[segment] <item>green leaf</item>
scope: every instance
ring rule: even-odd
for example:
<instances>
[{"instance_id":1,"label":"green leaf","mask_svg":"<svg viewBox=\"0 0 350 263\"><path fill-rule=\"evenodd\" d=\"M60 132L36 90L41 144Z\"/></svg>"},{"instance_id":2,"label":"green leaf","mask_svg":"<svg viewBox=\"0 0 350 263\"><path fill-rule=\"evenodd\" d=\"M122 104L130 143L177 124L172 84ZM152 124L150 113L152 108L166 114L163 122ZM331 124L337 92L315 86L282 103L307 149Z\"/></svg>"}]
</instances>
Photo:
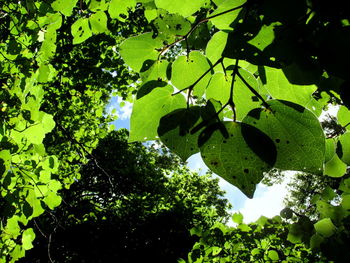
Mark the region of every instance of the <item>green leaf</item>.
<instances>
[{"instance_id":1,"label":"green leaf","mask_svg":"<svg viewBox=\"0 0 350 263\"><path fill-rule=\"evenodd\" d=\"M331 236L335 233L336 229L336 228L332 222L333 221L329 218L325 218L323 219L322 219L316 223L315 222L314 227L317 232L317 233L326 238Z\"/></svg>"},{"instance_id":2,"label":"green leaf","mask_svg":"<svg viewBox=\"0 0 350 263\"><path fill-rule=\"evenodd\" d=\"M159 33L164 35L173 37L186 35L191 29L191 23L186 19L184 17L177 14L163 14L165 15L158 16L153 22L154 26L157 28L158 32Z\"/></svg>"},{"instance_id":3,"label":"green leaf","mask_svg":"<svg viewBox=\"0 0 350 263\"><path fill-rule=\"evenodd\" d=\"M79 0L55 0L51 5L52 9L59 12L66 16L71 16L72 14L73 9L76 5L78 1Z\"/></svg>"},{"instance_id":4,"label":"green leaf","mask_svg":"<svg viewBox=\"0 0 350 263\"><path fill-rule=\"evenodd\" d=\"M107 24L107 17L104 11L99 11L89 17L89 21L91 26L91 29L94 34L104 33L104 32L108 31Z\"/></svg>"},{"instance_id":5,"label":"green leaf","mask_svg":"<svg viewBox=\"0 0 350 263\"><path fill-rule=\"evenodd\" d=\"M228 36L228 34L222 31L218 31L220 32L215 33L208 42L206 48L205 53L207 58L213 63L214 63L219 60L222 56L222 52L224 51L226 44Z\"/></svg>"},{"instance_id":6,"label":"green leaf","mask_svg":"<svg viewBox=\"0 0 350 263\"><path fill-rule=\"evenodd\" d=\"M206 71L210 69L210 66L205 56L198 51L194 51L190 53L189 52L189 56L180 56L176 59L172 65L172 73L171 82L176 88L180 90L188 87L196 82ZM209 73L204 77L195 85L194 90L194 95L202 96L210 78L210 73Z\"/></svg>"},{"instance_id":7,"label":"green leaf","mask_svg":"<svg viewBox=\"0 0 350 263\"><path fill-rule=\"evenodd\" d=\"M136 1L134 0L111 0L108 11L110 15L111 18L120 20L120 21L124 22L126 17L128 17L128 10L133 9L134 9L136 5Z\"/></svg>"},{"instance_id":8,"label":"green leaf","mask_svg":"<svg viewBox=\"0 0 350 263\"><path fill-rule=\"evenodd\" d=\"M186 107L186 101L184 97L180 94L172 96L173 90L172 86L167 86L163 88L157 88L153 90L148 94L135 101L133 107L132 113L130 121L130 133L129 142L140 141L153 140L157 138L157 130L159 123L160 119L167 114L177 109Z\"/></svg>"},{"instance_id":9,"label":"green leaf","mask_svg":"<svg viewBox=\"0 0 350 263\"><path fill-rule=\"evenodd\" d=\"M350 110L344 106L340 106L339 110L338 111L337 118L340 125L344 126L349 125L345 128L348 130L350 130Z\"/></svg>"},{"instance_id":10,"label":"green leaf","mask_svg":"<svg viewBox=\"0 0 350 263\"><path fill-rule=\"evenodd\" d=\"M142 77L143 82L154 80L159 81L166 81L167 79L167 72L169 64L169 62L165 60L157 60L155 61L151 61L144 63L140 73L141 79Z\"/></svg>"},{"instance_id":11,"label":"green leaf","mask_svg":"<svg viewBox=\"0 0 350 263\"><path fill-rule=\"evenodd\" d=\"M224 122L211 125L202 132L200 136L206 138L204 143L200 147L201 155L205 163L212 171L240 189L245 194L252 199L256 186L263 177L263 172L269 171L274 164L276 159L276 150L272 141L264 134L257 129L249 125L242 123Z\"/></svg>"},{"instance_id":12,"label":"green leaf","mask_svg":"<svg viewBox=\"0 0 350 263\"><path fill-rule=\"evenodd\" d=\"M253 45L262 51L263 51L263 49L272 43L274 39L274 29L273 25L268 25L270 26L263 25L260 30L258 34L252 39L247 42L252 45Z\"/></svg>"},{"instance_id":13,"label":"green leaf","mask_svg":"<svg viewBox=\"0 0 350 263\"><path fill-rule=\"evenodd\" d=\"M223 30L232 30L232 27L230 27L231 23L236 19L241 10L242 9L237 9L237 10L226 13L227 14L220 15L210 20L218 29ZM245 3L247 1L245 0L233 0L235 1L229 0L224 0L218 7L210 16L213 16L229 10L237 7Z\"/></svg>"},{"instance_id":14,"label":"green leaf","mask_svg":"<svg viewBox=\"0 0 350 263\"><path fill-rule=\"evenodd\" d=\"M33 248L33 246L32 242L33 242L35 238L35 234L32 228L29 228L25 230L22 235L22 241L23 249L28 250L32 248Z\"/></svg>"},{"instance_id":15,"label":"green leaf","mask_svg":"<svg viewBox=\"0 0 350 263\"><path fill-rule=\"evenodd\" d=\"M160 119L158 130L158 134L161 140L165 145L179 156L180 156L183 161L185 161L192 155L199 152L198 142L199 131L194 134L190 134L190 130L201 120L200 116L201 114L199 106L195 106L188 109L179 109L172 112L166 115Z\"/></svg>"},{"instance_id":16,"label":"green leaf","mask_svg":"<svg viewBox=\"0 0 350 263\"><path fill-rule=\"evenodd\" d=\"M312 111L316 111L318 109L314 105L314 100L312 95L317 89L316 85L295 85L289 82L285 76L282 70L268 67L265 67L267 83L265 86L265 88L268 93L272 98L277 99L290 101L301 105L307 108Z\"/></svg>"},{"instance_id":17,"label":"green leaf","mask_svg":"<svg viewBox=\"0 0 350 263\"><path fill-rule=\"evenodd\" d=\"M73 44L79 44L83 42L92 36L92 34L91 30L89 26L89 19L85 18L80 18L76 21L75 21L71 27L71 31L73 38Z\"/></svg>"},{"instance_id":18,"label":"green leaf","mask_svg":"<svg viewBox=\"0 0 350 263\"><path fill-rule=\"evenodd\" d=\"M234 215L233 213L232 220L233 222L239 224L241 224L243 221L243 215L240 213L235 213Z\"/></svg>"},{"instance_id":19,"label":"green leaf","mask_svg":"<svg viewBox=\"0 0 350 263\"><path fill-rule=\"evenodd\" d=\"M325 142L326 142L325 147L325 163L331 160L335 154L336 152L336 142L334 138L327 138Z\"/></svg>"},{"instance_id":20,"label":"green leaf","mask_svg":"<svg viewBox=\"0 0 350 263\"><path fill-rule=\"evenodd\" d=\"M324 174L329 176L331 177L338 178L343 176L344 175L345 175L347 169L347 165L341 160L340 159L337 154L335 154L332 159L325 164L325 167Z\"/></svg>"},{"instance_id":21,"label":"green leaf","mask_svg":"<svg viewBox=\"0 0 350 263\"><path fill-rule=\"evenodd\" d=\"M274 250L269 250L268 252L268 256L271 260L275 261L279 260L279 256L277 252Z\"/></svg>"},{"instance_id":22,"label":"green leaf","mask_svg":"<svg viewBox=\"0 0 350 263\"><path fill-rule=\"evenodd\" d=\"M302 226L296 223L289 226L289 230L287 240L294 244L300 243L301 242L304 235L304 230L303 232Z\"/></svg>"},{"instance_id":23,"label":"green leaf","mask_svg":"<svg viewBox=\"0 0 350 263\"><path fill-rule=\"evenodd\" d=\"M61 204L62 198L60 196L53 192L48 192L48 193L44 199L44 201L47 205L49 208L53 210L53 209Z\"/></svg>"},{"instance_id":24,"label":"green leaf","mask_svg":"<svg viewBox=\"0 0 350 263\"><path fill-rule=\"evenodd\" d=\"M286 219L289 219L293 217L293 211L288 207L285 208L280 211L280 216Z\"/></svg>"},{"instance_id":25,"label":"green leaf","mask_svg":"<svg viewBox=\"0 0 350 263\"><path fill-rule=\"evenodd\" d=\"M272 100L268 102L270 109L255 109L251 111L243 121L256 127L269 136L275 143L277 150L277 159L275 167L280 169L302 171L317 174L322 174L325 151L325 138L320 123L313 113L301 106L288 101Z\"/></svg>"},{"instance_id":26,"label":"green leaf","mask_svg":"<svg viewBox=\"0 0 350 263\"><path fill-rule=\"evenodd\" d=\"M194 1L190 0L175 0L171 1L167 0L155 0L155 3L158 8L161 8L166 10L170 13L175 13L179 14L184 17L187 17L191 15L197 11L204 5L206 1L204 0L198 0Z\"/></svg>"},{"instance_id":27,"label":"green leaf","mask_svg":"<svg viewBox=\"0 0 350 263\"><path fill-rule=\"evenodd\" d=\"M152 38L152 33L147 33L126 39L120 46L120 54L127 65L139 73L145 61L148 60L157 60L159 54L157 50L163 46L162 40L157 38Z\"/></svg>"},{"instance_id":28,"label":"green leaf","mask_svg":"<svg viewBox=\"0 0 350 263\"><path fill-rule=\"evenodd\" d=\"M337 150L337 152L341 160L345 163L350 166L350 132L346 132L346 133L341 135L339 138Z\"/></svg>"},{"instance_id":29,"label":"green leaf","mask_svg":"<svg viewBox=\"0 0 350 263\"><path fill-rule=\"evenodd\" d=\"M6 173L10 169L11 161L11 154L9 150L1 150L0 153L0 174L1 176Z\"/></svg>"},{"instance_id":30,"label":"green leaf","mask_svg":"<svg viewBox=\"0 0 350 263\"><path fill-rule=\"evenodd\" d=\"M310 245L311 249L318 249L323 241L324 241L324 237L323 237L319 234L317 233L313 235L310 240Z\"/></svg>"}]
</instances>

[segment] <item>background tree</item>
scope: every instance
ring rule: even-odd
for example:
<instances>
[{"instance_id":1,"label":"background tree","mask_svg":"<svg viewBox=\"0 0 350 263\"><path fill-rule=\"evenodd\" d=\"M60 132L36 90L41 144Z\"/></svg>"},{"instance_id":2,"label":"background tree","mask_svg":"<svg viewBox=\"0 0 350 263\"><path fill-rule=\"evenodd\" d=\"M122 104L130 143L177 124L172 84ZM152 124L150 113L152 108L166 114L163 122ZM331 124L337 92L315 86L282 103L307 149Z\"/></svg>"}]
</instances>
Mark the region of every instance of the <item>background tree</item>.
<instances>
[{"instance_id":1,"label":"background tree","mask_svg":"<svg viewBox=\"0 0 350 263\"><path fill-rule=\"evenodd\" d=\"M52 213L47 213L36 220L33 227L41 233L37 238L33 248L22 261L25 262L44 262L48 261L61 262L137 262L141 261L164 262L176 262L179 257L184 257L190 250L197 238L191 236L189 230L194 227L209 228L216 222L226 222L230 206L227 200L223 198L224 192L219 188L217 179L212 179L209 174L201 176L188 170L174 154L161 154L157 151L151 151L140 143L127 144L127 131L121 130L116 132L112 132L99 142L98 146L92 153L95 158L82 167L81 179L72 185L70 189L61 192L64 203Z\"/></svg>"}]
</instances>

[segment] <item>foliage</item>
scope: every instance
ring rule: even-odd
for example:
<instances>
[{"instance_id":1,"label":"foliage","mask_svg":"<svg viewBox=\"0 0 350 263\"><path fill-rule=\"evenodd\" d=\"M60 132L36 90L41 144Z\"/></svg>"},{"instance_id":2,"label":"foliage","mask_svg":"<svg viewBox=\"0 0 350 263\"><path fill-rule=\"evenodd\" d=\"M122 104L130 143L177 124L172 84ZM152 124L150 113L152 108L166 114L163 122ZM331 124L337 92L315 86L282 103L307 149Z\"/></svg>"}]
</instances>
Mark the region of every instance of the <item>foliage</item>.
<instances>
[{"instance_id":1,"label":"foliage","mask_svg":"<svg viewBox=\"0 0 350 263\"><path fill-rule=\"evenodd\" d=\"M192 250L189 254L187 259L180 262L265 262L324 262L322 258L318 255L314 255L310 250L302 244L293 244L287 240L288 232L288 225L282 222L281 217L277 216L271 219L269 219L263 216L254 223L248 224L243 223L243 216L239 213L232 216L236 226L231 227L218 223L209 229L203 232L199 230L192 229L192 234L200 236L200 240L194 245Z\"/></svg>"},{"instance_id":2,"label":"foliage","mask_svg":"<svg viewBox=\"0 0 350 263\"><path fill-rule=\"evenodd\" d=\"M141 260L157 262L175 262L181 256L185 256L193 245L196 239L190 235L189 230L194 227L209 228L216 222L225 222L228 216L227 211L229 207L227 200L222 198L224 192L218 188L218 179L212 179L209 174L201 176L188 171L184 166L179 164L176 156L163 155L158 152L150 151L140 143L127 144L127 132L122 131L112 132L106 137L100 141L98 146L92 153L96 159L90 161L82 167L81 179L66 190L61 193L64 203L51 214L47 213L36 220L33 227L40 230L40 234L35 241L34 248L28 253L23 262L45 262L50 260L60 262L109 262L116 259L121 262L137 262Z\"/></svg>"},{"instance_id":3,"label":"foliage","mask_svg":"<svg viewBox=\"0 0 350 263\"><path fill-rule=\"evenodd\" d=\"M14 262L31 248L35 234L27 225L30 220L57 207L62 202L58 190L69 187L79 176L79 166L94 157L90 153L107 130L103 109L110 92L117 88L121 96L131 100L131 93L136 95L131 121L130 141L160 139L172 150L184 159L197 152L201 152L202 158L210 169L241 189L247 196L252 197L257 184L270 169L296 170L313 174L321 178L328 176L339 179L340 183L336 191L340 199L336 205L321 197L315 201L320 221L305 224L303 216L290 226L288 238L291 242L308 244L315 251L321 249L329 258L340 259L332 243L339 247L348 240L349 179L345 176L349 165L349 106L349 76L347 66L350 57L349 10L343 0L330 4L325 1L303 0L285 2L274 0L216 0L210 1L122 0L84 0L2 1L0 8L0 38L1 122L0 135L1 206L0 262ZM336 132L325 137L318 118L329 102L340 105ZM121 66L120 55L127 66ZM128 66L137 73L130 74Z\"/></svg>"}]
</instances>

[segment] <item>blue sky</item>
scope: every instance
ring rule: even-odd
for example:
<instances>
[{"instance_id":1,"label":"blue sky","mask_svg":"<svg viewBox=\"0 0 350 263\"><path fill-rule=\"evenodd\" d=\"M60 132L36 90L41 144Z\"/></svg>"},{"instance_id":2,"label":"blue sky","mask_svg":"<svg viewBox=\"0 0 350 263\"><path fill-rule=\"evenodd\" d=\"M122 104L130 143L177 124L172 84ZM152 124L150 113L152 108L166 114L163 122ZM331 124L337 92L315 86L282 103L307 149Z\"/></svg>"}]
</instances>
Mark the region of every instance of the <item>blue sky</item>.
<instances>
[{"instance_id":1,"label":"blue sky","mask_svg":"<svg viewBox=\"0 0 350 263\"><path fill-rule=\"evenodd\" d=\"M226 191L225 197L230 201L233 206L232 212L241 212L244 216L244 220L246 223L255 221L262 215L269 217L272 217L279 214L280 210L284 209L283 200L287 193L286 186L288 179L280 185L276 185L269 187L259 184L255 193L253 199L249 199L239 190L234 186L230 184L223 179L217 176L219 179L220 188ZM117 130L118 129L123 128L130 129L130 117L132 110L132 104L127 102L126 101L124 107L120 107L121 98L113 97L107 107L107 112L112 112L113 109L116 109L117 120L113 122ZM203 162L199 154L195 154L187 160L188 166L190 169L204 173L208 169Z\"/></svg>"}]
</instances>

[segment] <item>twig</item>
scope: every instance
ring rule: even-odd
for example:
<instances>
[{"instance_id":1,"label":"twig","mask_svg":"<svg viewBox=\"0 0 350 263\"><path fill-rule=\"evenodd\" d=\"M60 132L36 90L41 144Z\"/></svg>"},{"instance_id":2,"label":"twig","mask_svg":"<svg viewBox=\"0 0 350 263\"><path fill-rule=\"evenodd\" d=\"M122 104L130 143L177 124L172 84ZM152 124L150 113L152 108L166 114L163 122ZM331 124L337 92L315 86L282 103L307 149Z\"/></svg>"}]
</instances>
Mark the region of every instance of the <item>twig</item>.
<instances>
[{"instance_id":1,"label":"twig","mask_svg":"<svg viewBox=\"0 0 350 263\"><path fill-rule=\"evenodd\" d=\"M251 92L261 100L263 104L266 108L270 108L269 104L265 101L263 97L252 87L250 85L238 71L237 70L237 74L238 76L249 89Z\"/></svg>"}]
</instances>

